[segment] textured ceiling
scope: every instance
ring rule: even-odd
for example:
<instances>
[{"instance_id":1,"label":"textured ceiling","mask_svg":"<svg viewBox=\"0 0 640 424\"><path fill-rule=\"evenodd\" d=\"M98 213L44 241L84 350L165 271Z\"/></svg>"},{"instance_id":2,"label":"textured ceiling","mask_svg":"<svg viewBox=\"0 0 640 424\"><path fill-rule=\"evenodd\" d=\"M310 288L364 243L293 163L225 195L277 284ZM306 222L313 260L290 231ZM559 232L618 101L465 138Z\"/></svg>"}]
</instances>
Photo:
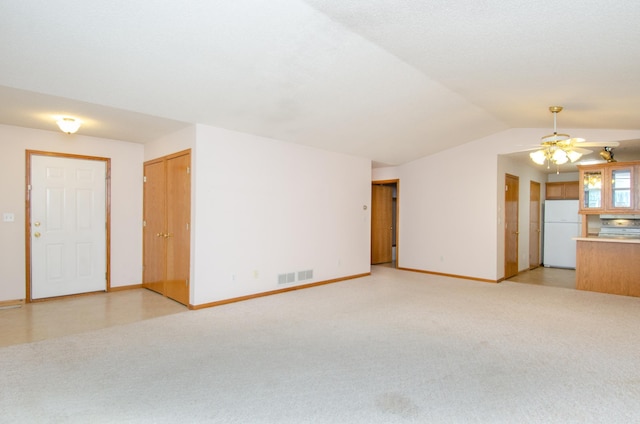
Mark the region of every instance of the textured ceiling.
<instances>
[{"instance_id":1,"label":"textured ceiling","mask_svg":"<svg viewBox=\"0 0 640 424\"><path fill-rule=\"evenodd\" d=\"M53 114L72 114L86 121L80 133L142 143L187 125L201 123L370 158L378 164L399 164L510 128L541 128L541 137L549 132L552 119L546 107L556 104L566 107L558 121L566 128L640 129L640 2L553 1L357 0L322 0L150 1L22 0L0 4L0 123L54 130Z\"/></svg>"}]
</instances>

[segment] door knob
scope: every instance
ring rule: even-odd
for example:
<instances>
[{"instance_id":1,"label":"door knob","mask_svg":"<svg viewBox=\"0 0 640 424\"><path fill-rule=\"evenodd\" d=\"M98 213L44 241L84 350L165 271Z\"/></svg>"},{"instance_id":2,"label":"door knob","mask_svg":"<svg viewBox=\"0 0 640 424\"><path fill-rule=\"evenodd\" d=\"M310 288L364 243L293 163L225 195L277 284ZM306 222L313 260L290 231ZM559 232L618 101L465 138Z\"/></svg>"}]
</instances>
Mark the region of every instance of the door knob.
<instances>
[{"instance_id":1,"label":"door knob","mask_svg":"<svg viewBox=\"0 0 640 424\"><path fill-rule=\"evenodd\" d=\"M35 222L34 225L35 227L39 227L41 225L40 222Z\"/></svg>"},{"instance_id":2,"label":"door knob","mask_svg":"<svg viewBox=\"0 0 640 424\"><path fill-rule=\"evenodd\" d=\"M41 235L41 233L37 232L35 232L34 235L34 237L39 238Z\"/></svg>"}]
</instances>

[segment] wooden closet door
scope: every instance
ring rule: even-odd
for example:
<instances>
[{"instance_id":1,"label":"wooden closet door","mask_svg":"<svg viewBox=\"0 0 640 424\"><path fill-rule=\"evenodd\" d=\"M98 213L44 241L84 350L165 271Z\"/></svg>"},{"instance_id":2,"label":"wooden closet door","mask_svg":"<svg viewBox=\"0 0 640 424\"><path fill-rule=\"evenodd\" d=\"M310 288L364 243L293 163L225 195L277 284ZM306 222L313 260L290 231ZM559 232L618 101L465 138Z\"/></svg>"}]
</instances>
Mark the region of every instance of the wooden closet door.
<instances>
[{"instance_id":1,"label":"wooden closet door","mask_svg":"<svg viewBox=\"0 0 640 424\"><path fill-rule=\"evenodd\" d=\"M166 271L165 295L188 306L189 300L190 250L190 219L191 213L190 206L191 202L190 193L190 154L180 155L167 160L166 172L167 176L166 182L167 186L166 195L167 206Z\"/></svg>"},{"instance_id":2,"label":"wooden closet door","mask_svg":"<svg viewBox=\"0 0 640 424\"><path fill-rule=\"evenodd\" d=\"M163 160L144 163L143 217L144 221L143 234L143 287L147 288L160 293L164 293L165 265L165 242L164 238L165 224L165 164Z\"/></svg>"},{"instance_id":3,"label":"wooden closet door","mask_svg":"<svg viewBox=\"0 0 640 424\"><path fill-rule=\"evenodd\" d=\"M156 291L185 305L189 305L190 255L190 218L191 212L190 151L185 151L144 163L145 178L144 187L143 287Z\"/></svg>"}]
</instances>

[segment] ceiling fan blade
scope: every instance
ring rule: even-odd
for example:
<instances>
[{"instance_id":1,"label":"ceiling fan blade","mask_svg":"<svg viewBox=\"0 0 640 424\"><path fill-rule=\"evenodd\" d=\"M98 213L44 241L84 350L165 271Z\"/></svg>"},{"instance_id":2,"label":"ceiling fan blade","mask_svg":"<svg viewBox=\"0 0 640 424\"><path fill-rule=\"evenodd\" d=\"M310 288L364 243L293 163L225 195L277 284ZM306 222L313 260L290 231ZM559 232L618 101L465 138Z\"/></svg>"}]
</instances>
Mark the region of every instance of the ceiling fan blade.
<instances>
[{"instance_id":1,"label":"ceiling fan blade","mask_svg":"<svg viewBox=\"0 0 640 424\"><path fill-rule=\"evenodd\" d=\"M585 147L618 147L621 143L617 141L599 142L595 142L585 141L583 142L578 142L574 144L574 146Z\"/></svg>"},{"instance_id":2,"label":"ceiling fan blade","mask_svg":"<svg viewBox=\"0 0 640 424\"><path fill-rule=\"evenodd\" d=\"M540 145L536 145L526 146L521 145L516 147L518 147L518 150L515 152L525 152L543 149L545 147Z\"/></svg>"},{"instance_id":3,"label":"ceiling fan blade","mask_svg":"<svg viewBox=\"0 0 640 424\"><path fill-rule=\"evenodd\" d=\"M567 144L571 144L582 143L586 141L586 140L582 138L577 138L571 138L567 140L566 140L563 142Z\"/></svg>"},{"instance_id":4,"label":"ceiling fan blade","mask_svg":"<svg viewBox=\"0 0 640 424\"><path fill-rule=\"evenodd\" d=\"M591 150L585 149L581 147L575 147L575 146L571 149L574 151L583 155L586 155L592 153L594 152Z\"/></svg>"}]
</instances>

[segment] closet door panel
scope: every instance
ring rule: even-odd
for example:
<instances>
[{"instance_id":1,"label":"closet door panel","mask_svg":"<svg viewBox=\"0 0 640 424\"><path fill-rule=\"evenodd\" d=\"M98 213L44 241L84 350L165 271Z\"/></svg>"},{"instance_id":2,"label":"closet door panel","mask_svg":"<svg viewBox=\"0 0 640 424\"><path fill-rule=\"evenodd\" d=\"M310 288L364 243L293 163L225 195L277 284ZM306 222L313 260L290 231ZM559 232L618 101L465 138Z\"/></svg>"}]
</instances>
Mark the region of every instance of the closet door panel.
<instances>
[{"instance_id":1,"label":"closet door panel","mask_svg":"<svg viewBox=\"0 0 640 424\"><path fill-rule=\"evenodd\" d=\"M167 160L167 234L166 243L167 253L166 257L167 263L167 275L165 289L165 295L183 304L189 304L190 247L190 217L191 213L190 182L190 153L181 156L173 157Z\"/></svg>"},{"instance_id":2,"label":"closet door panel","mask_svg":"<svg viewBox=\"0 0 640 424\"><path fill-rule=\"evenodd\" d=\"M147 162L144 166L144 173L145 179L143 200L144 204L143 249L143 287L162 293L164 292L165 266L165 237L164 239L166 202L165 189L165 161Z\"/></svg>"}]
</instances>

